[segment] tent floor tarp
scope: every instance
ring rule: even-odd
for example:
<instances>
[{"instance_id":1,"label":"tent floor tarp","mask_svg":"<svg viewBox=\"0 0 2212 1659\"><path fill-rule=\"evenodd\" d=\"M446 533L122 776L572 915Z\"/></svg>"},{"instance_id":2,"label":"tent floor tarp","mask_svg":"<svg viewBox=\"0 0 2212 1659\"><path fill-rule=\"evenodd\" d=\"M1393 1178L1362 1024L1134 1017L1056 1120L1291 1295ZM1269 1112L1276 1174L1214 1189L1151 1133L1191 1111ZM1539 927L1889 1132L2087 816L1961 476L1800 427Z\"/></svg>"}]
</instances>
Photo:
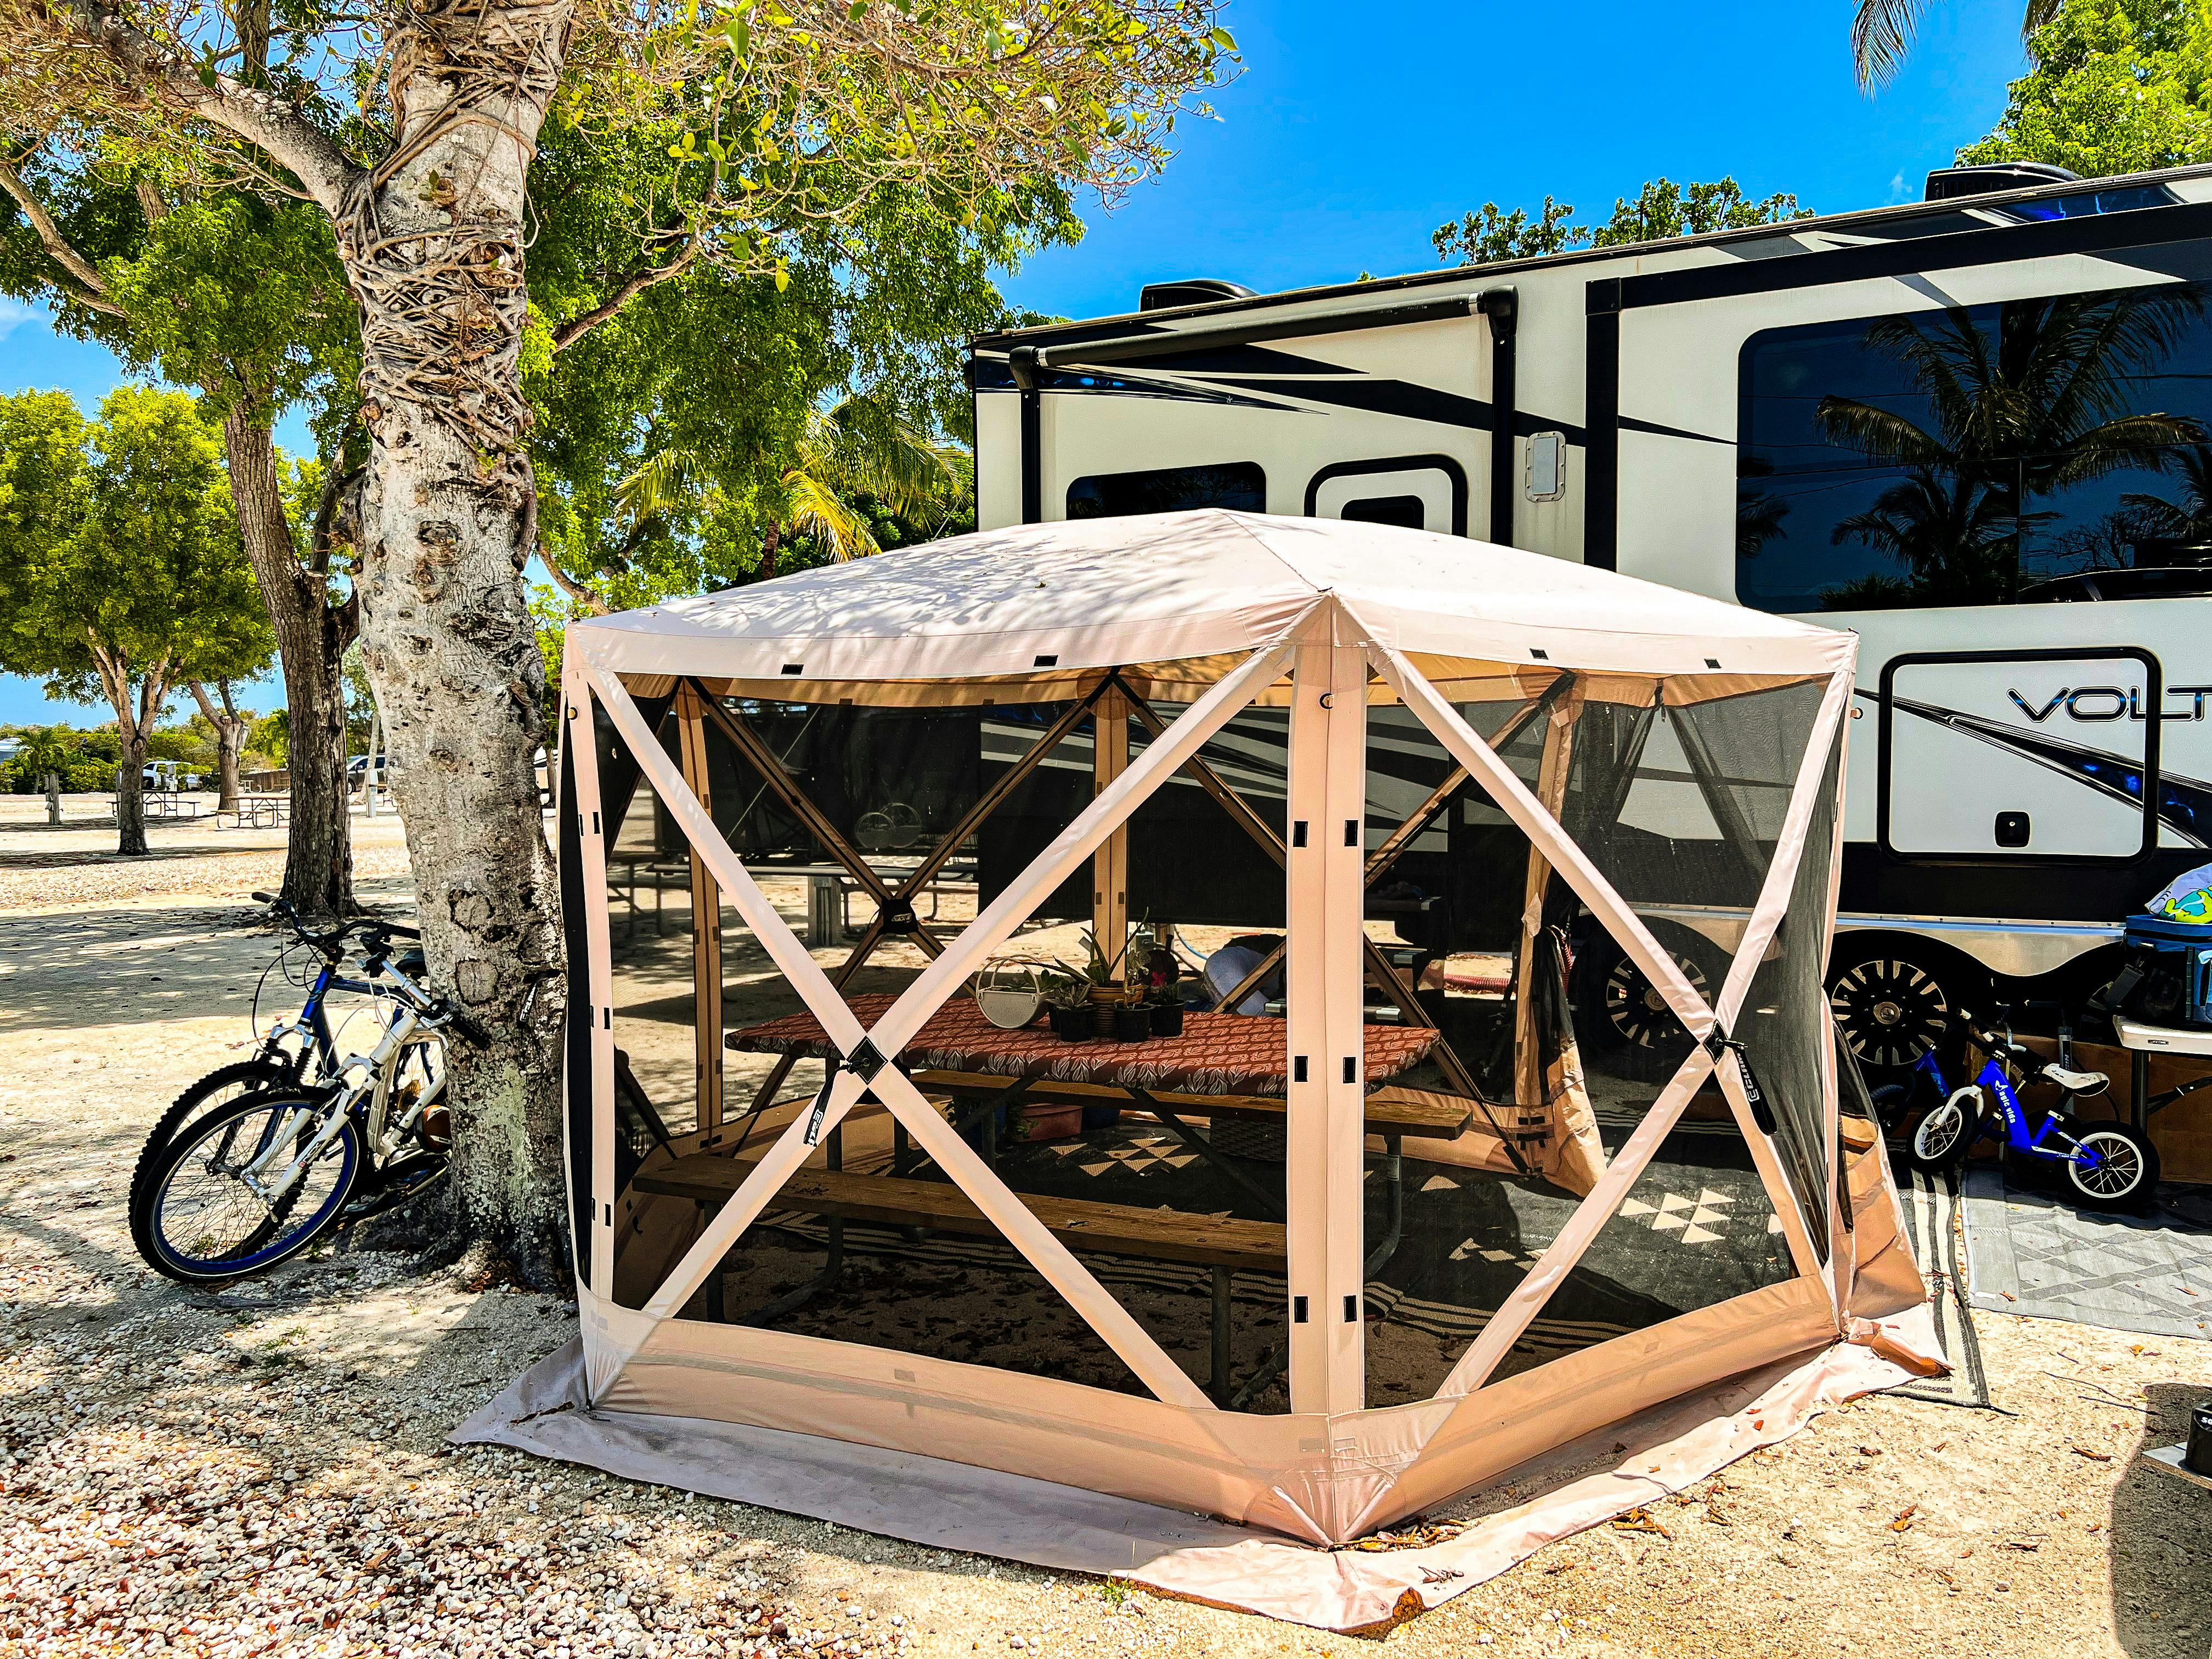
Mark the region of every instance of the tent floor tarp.
<instances>
[{"instance_id":1,"label":"tent floor tarp","mask_svg":"<svg viewBox=\"0 0 2212 1659\"><path fill-rule=\"evenodd\" d=\"M771 1508L933 1547L1006 1558L1054 1570L1116 1576L1163 1592L1337 1632L1373 1632L1470 1590L1553 1542L1692 1485L1753 1451L1790 1437L1821 1412L1850 1399L1917 1379L1937 1349L1928 1309L1922 1305L1868 1329L1875 1342L1848 1341L1759 1369L1589 1432L1430 1510L1433 1518L1468 1517L1446 1541L1390 1550L1320 1549L1271 1533L1073 1486L860 1443L694 1418L593 1411L586 1396L581 1342L574 1340L532 1367L451 1433L453 1443L503 1445L631 1479ZM1536 1495L1504 1507L1491 1500L1533 1489Z\"/></svg>"}]
</instances>

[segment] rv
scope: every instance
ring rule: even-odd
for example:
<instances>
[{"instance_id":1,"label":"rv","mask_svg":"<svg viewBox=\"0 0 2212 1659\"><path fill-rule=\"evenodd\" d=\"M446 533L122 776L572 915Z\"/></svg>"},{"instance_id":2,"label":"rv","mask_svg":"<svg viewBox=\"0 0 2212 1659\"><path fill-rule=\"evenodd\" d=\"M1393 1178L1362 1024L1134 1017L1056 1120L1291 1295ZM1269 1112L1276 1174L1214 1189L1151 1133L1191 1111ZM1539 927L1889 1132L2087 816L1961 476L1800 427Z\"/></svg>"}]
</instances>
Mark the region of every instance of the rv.
<instances>
[{"instance_id":1,"label":"rv","mask_svg":"<svg viewBox=\"0 0 2212 1659\"><path fill-rule=\"evenodd\" d=\"M2212 167L2083 183L2056 168L2013 165L1932 173L1924 202L1670 240L1266 295L1211 279L1147 288L1134 313L980 337L970 348L981 526L1203 507L1371 520L1510 545L1856 632L1861 637L1832 997L1847 1041L1872 1066L1909 1065L1988 996L2078 995L2109 975L2123 915L2205 854L2212 811ZM1732 945L1741 915L1686 901L1662 918L1685 961ZM1632 1018L1649 1000L1613 984L1604 1000Z\"/></svg>"}]
</instances>

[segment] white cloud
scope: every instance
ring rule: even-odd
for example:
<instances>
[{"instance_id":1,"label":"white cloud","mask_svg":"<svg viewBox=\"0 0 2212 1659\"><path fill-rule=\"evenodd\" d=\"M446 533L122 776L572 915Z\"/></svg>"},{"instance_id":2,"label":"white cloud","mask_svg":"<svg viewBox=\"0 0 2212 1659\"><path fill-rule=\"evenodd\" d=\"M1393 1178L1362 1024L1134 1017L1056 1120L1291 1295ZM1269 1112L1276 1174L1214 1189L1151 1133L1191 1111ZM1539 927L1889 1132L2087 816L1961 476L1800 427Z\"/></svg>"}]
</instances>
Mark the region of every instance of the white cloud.
<instances>
[{"instance_id":1,"label":"white cloud","mask_svg":"<svg viewBox=\"0 0 2212 1659\"><path fill-rule=\"evenodd\" d=\"M27 304L9 297L0 296L0 341L4 341L18 327L28 322L44 326L48 323L47 314L43 307Z\"/></svg>"}]
</instances>

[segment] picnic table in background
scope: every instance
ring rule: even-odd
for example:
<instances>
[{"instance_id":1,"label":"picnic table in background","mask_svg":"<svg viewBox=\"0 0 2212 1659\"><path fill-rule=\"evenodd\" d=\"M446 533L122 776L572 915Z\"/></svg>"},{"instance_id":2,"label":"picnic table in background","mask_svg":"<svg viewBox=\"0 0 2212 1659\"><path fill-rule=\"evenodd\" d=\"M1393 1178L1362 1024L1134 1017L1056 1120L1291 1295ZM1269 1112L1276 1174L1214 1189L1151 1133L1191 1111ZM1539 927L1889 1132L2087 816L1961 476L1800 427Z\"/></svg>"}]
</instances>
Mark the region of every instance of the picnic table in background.
<instances>
[{"instance_id":1,"label":"picnic table in background","mask_svg":"<svg viewBox=\"0 0 2212 1659\"><path fill-rule=\"evenodd\" d=\"M895 1060L925 1092L953 1100L956 1128L978 1133L986 1162L996 1162L998 1126L1005 1109L1021 1103L1131 1108L1152 1116L1267 1216L1281 1220L1283 1205L1185 1119L1286 1124L1289 1066L1286 1022L1279 1017L1187 1012L1183 1035L1126 1043L1103 1040L1072 1044L1036 1026L1010 1030L992 1024L965 995L955 997L930 1018ZM1389 1080L1420 1063L1440 1039L1434 1028L1376 1024L1363 1028L1366 1133L1382 1139L1389 1220L1367 1262L1370 1275L1394 1255L1403 1231L1403 1139L1450 1140L1466 1130L1474 1103L1459 1095L1392 1086ZM724 1041L733 1050L834 1060L838 1053L812 1013L799 1013L731 1031ZM860 1024L872 1026L891 1007L895 996L873 993L848 999ZM894 1173L903 1175L914 1163L905 1128L894 1123Z\"/></svg>"}]
</instances>

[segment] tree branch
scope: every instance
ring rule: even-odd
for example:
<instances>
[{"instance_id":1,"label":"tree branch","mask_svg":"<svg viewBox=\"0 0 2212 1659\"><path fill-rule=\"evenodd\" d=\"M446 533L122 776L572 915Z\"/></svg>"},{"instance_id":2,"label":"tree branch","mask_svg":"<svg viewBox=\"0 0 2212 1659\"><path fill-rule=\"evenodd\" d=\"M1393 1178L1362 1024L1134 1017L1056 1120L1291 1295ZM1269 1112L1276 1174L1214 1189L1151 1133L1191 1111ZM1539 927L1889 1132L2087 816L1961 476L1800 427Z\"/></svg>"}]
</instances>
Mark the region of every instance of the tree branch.
<instances>
[{"instance_id":1,"label":"tree branch","mask_svg":"<svg viewBox=\"0 0 2212 1659\"><path fill-rule=\"evenodd\" d=\"M313 199L335 219L341 214L349 186L362 173L337 144L301 114L288 100L218 73L209 85L200 79L200 69L128 22L106 0L77 0L68 7L78 31L141 83L258 146L299 179Z\"/></svg>"},{"instance_id":2,"label":"tree branch","mask_svg":"<svg viewBox=\"0 0 2212 1659\"><path fill-rule=\"evenodd\" d=\"M544 563L555 583L572 601L586 607L592 615L604 616L611 613L613 608L592 589L571 579L562 568L556 558L547 557Z\"/></svg>"},{"instance_id":3,"label":"tree branch","mask_svg":"<svg viewBox=\"0 0 2212 1659\"><path fill-rule=\"evenodd\" d=\"M631 275L606 302L554 330L553 346L556 352L568 349L593 329L618 313L626 305L647 289L681 275L700 256L701 245L696 236L678 257L665 266L643 270Z\"/></svg>"},{"instance_id":4,"label":"tree branch","mask_svg":"<svg viewBox=\"0 0 2212 1659\"><path fill-rule=\"evenodd\" d=\"M49 256L76 284L70 296L96 311L119 317L126 315L124 307L114 301L99 271L70 245L45 207L14 167L0 161L0 186L17 203Z\"/></svg>"}]
</instances>

